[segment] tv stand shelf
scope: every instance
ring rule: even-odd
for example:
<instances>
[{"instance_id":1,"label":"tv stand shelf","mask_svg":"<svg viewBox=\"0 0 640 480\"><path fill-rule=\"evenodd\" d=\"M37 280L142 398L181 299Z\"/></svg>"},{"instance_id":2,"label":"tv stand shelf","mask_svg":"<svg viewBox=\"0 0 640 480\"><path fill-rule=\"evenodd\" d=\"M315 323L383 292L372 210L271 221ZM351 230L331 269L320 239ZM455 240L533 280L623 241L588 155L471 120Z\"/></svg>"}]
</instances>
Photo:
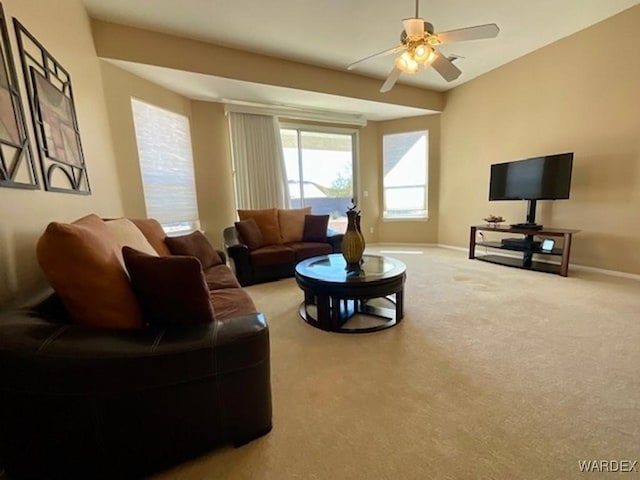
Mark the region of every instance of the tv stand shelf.
<instances>
[{"instance_id":1,"label":"tv stand shelf","mask_svg":"<svg viewBox=\"0 0 640 480\"><path fill-rule=\"evenodd\" d=\"M527 269L549 273L555 273L566 277L568 272L572 235L580 230L558 229L534 229L481 225L482 226L470 226L469 258L512 267ZM499 241L493 241L489 240L477 241L478 232L494 232L521 236L526 242L522 245L504 245ZM562 245L549 251L544 251L533 243L534 236L549 237L562 237ZM551 259L560 257L559 263L546 261L536 261L532 259L534 255L544 256ZM493 254L476 255L476 246L493 249ZM512 255L496 254L498 250L521 253L516 257Z\"/></svg>"}]
</instances>

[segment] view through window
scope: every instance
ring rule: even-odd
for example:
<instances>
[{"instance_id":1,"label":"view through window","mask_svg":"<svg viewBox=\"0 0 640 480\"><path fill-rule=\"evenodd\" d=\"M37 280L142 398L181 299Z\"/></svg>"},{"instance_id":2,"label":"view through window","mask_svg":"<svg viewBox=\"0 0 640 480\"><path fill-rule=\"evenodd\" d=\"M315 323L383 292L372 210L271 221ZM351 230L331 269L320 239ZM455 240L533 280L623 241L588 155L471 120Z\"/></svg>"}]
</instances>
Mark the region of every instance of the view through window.
<instances>
[{"instance_id":1,"label":"view through window","mask_svg":"<svg viewBox=\"0 0 640 480\"><path fill-rule=\"evenodd\" d=\"M309 130L301 128L282 128L281 133L289 191L291 208L312 207L312 214L330 214L329 228L339 232L345 232L347 223L346 212L354 195L354 153L355 133L341 133Z\"/></svg>"},{"instance_id":2,"label":"view through window","mask_svg":"<svg viewBox=\"0 0 640 480\"><path fill-rule=\"evenodd\" d=\"M428 217L427 193L428 149L428 131L423 131L383 135L383 174L384 218L391 219L423 219Z\"/></svg>"},{"instance_id":3,"label":"view through window","mask_svg":"<svg viewBox=\"0 0 640 480\"><path fill-rule=\"evenodd\" d=\"M158 220L168 235L186 233L199 229L199 221L194 176L189 120L186 116L160 108L132 98L132 106L139 161L142 178L147 217Z\"/></svg>"}]
</instances>

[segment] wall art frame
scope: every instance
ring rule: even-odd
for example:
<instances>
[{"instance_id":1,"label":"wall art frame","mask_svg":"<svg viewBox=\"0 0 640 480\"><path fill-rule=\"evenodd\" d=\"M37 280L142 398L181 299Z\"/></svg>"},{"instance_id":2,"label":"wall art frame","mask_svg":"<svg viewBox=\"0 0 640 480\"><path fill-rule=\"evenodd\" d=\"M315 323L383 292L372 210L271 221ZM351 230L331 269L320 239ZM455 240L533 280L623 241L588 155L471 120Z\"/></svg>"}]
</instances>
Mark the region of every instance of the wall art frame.
<instances>
[{"instance_id":1,"label":"wall art frame","mask_svg":"<svg viewBox=\"0 0 640 480\"><path fill-rule=\"evenodd\" d=\"M0 187L7 187L25 189L39 189L40 187L25 121L25 117L8 31L3 6L0 2Z\"/></svg>"},{"instance_id":2,"label":"wall art frame","mask_svg":"<svg viewBox=\"0 0 640 480\"><path fill-rule=\"evenodd\" d=\"M37 144L44 187L47 191L90 195L91 191L81 141L76 113L70 74L17 19L13 18L14 25L30 107L34 134Z\"/></svg>"}]
</instances>

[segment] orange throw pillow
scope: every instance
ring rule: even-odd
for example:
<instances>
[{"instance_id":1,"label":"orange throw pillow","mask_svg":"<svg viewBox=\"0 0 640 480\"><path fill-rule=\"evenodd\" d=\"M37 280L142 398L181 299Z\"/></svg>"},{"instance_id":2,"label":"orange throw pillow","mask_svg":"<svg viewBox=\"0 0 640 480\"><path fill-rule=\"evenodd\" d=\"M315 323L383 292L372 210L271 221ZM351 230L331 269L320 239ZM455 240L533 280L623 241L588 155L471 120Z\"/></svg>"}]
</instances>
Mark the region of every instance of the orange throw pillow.
<instances>
[{"instance_id":1,"label":"orange throw pillow","mask_svg":"<svg viewBox=\"0 0 640 480\"><path fill-rule=\"evenodd\" d=\"M145 237L160 256L168 256L172 254L165 242L166 235L160 223L154 219L143 219L131 218L130 220L140 229Z\"/></svg>"},{"instance_id":2,"label":"orange throw pillow","mask_svg":"<svg viewBox=\"0 0 640 480\"><path fill-rule=\"evenodd\" d=\"M264 240L267 245L278 245L283 243L280 233L280 229L278 219L278 215L276 207L271 209L255 210L238 210L238 216L241 221L251 219L255 221L261 232Z\"/></svg>"},{"instance_id":3,"label":"orange throw pillow","mask_svg":"<svg viewBox=\"0 0 640 480\"><path fill-rule=\"evenodd\" d=\"M103 220L92 214L69 224L51 222L37 243L37 255L38 261L48 281L60 297L75 323L89 326L117 328L139 328L143 326L142 314L126 272L122 265L122 255L119 249L119 244L111 237L108 229Z\"/></svg>"},{"instance_id":4,"label":"orange throw pillow","mask_svg":"<svg viewBox=\"0 0 640 480\"><path fill-rule=\"evenodd\" d=\"M305 220L305 216L311 213L311 207L305 207L307 208L295 209L278 209L278 217L281 235L283 243L288 243L301 242L303 239L303 233Z\"/></svg>"}]
</instances>

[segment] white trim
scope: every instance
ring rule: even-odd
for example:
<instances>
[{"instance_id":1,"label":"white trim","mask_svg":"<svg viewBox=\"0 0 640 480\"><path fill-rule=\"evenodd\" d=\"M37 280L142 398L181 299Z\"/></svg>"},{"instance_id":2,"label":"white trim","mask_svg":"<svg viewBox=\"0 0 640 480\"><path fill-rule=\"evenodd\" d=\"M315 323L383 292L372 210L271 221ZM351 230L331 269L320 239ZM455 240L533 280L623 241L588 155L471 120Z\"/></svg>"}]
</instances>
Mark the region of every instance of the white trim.
<instances>
[{"instance_id":1,"label":"white trim","mask_svg":"<svg viewBox=\"0 0 640 480\"><path fill-rule=\"evenodd\" d=\"M383 242L378 243L367 243L366 246L377 247L408 247L412 248L431 247L435 247L440 246L434 243L407 243L389 242L391 243Z\"/></svg>"},{"instance_id":2,"label":"white trim","mask_svg":"<svg viewBox=\"0 0 640 480\"><path fill-rule=\"evenodd\" d=\"M282 117L299 120L316 121L331 123L336 124L355 125L361 127L366 126L367 120L362 115L356 114L351 114L326 110L302 108L300 107L278 106L232 100L222 100L225 104L225 115L231 112L262 115L268 115L278 117Z\"/></svg>"},{"instance_id":3,"label":"white trim","mask_svg":"<svg viewBox=\"0 0 640 480\"><path fill-rule=\"evenodd\" d=\"M623 278L640 281L640 274L635 274L631 273L612 270L598 268L594 267L579 265L570 264L570 268L573 269L602 274Z\"/></svg>"}]
</instances>

